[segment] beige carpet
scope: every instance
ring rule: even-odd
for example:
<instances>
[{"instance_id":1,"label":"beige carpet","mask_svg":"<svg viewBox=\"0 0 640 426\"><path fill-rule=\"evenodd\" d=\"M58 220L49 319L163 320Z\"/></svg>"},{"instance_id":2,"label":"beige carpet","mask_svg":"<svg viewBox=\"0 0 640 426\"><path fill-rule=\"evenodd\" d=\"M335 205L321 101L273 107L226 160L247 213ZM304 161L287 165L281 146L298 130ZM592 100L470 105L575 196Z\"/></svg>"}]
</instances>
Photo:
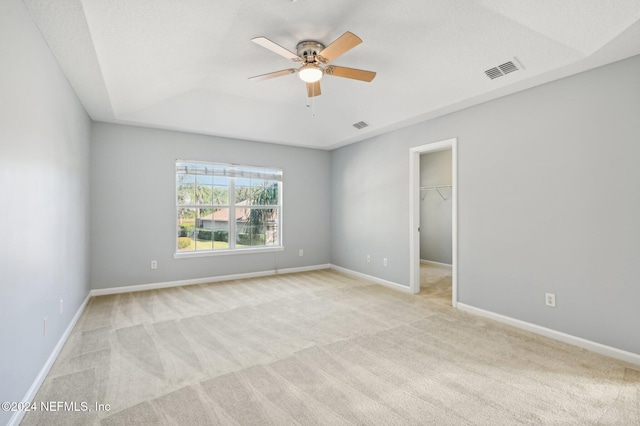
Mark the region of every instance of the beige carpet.
<instances>
[{"instance_id":1,"label":"beige carpet","mask_svg":"<svg viewBox=\"0 0 640 426\"><path fill-rule=\"evenodd\" d=\"M86 402L92 410L96 403L112 405L110 411L27 413L22 424L63 425L175 425L317 425L364 425L567 424L640 425L640 368L450 308L450 277L443 271L424 272L422 294L411 296L328 270L312 272L92 298L37 396L36 401Z\"/></svg>"}]
</instances>

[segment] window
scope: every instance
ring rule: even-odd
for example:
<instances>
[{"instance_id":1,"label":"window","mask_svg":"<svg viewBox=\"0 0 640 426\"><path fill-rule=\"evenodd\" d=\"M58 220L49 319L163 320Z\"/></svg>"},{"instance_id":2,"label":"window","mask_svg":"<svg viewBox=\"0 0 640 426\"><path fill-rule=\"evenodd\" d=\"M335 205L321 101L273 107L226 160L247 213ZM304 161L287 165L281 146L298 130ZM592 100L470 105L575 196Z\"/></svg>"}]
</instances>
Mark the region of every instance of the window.
<instances>
[{"instance_id":1,"label":"window","mask_svg":"<svg viewBox=\"0 0 640 426\"><path fill-rule=\"evenodd\" d=\"M176 166L177 254L201 253L207 254L281 248L282 169L234 165L178 160Z\"/></svg>"}]
</instances>

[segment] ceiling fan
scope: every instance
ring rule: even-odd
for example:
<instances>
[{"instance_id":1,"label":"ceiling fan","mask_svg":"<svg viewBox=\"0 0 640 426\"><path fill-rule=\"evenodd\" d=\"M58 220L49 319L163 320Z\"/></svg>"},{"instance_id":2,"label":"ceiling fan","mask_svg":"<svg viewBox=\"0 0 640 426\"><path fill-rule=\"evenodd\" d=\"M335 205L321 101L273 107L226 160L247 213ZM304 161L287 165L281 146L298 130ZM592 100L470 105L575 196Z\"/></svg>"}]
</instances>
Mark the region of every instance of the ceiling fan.
<instances>
[{"instance_id":1,"label":"ceiling fan","mask_svg":"<svg viewBox=\"0 0 640 426\"><path fill-rule=\"evenodd\" d=\"M282 70L252 77L248 80L263 80L295 73L306 83L308 97L320 96L321 92L320 80L324 75L328 75L370 82L377 76L375 72L326 64L360 44L362 40L354 34L348 31L325 47L322 43L312 40L307 40L299 42L294 53L287 49L264 37L254 37L251 41L271 51L295 62L303 63L301 67Z\"/></svg>"}]
</instances>

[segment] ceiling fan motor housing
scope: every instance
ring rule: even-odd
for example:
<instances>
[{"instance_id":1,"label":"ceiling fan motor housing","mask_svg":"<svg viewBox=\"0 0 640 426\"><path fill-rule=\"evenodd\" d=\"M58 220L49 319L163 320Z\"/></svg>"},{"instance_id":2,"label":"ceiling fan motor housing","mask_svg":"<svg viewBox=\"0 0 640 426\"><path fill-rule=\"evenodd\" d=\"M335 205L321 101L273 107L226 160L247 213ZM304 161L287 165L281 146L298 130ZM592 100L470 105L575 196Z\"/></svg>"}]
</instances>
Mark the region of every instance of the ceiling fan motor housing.
<instances>
[{"instance_id":1,"label":"ceiling fan motor housing","mask_svg":"<svg viewBox=\"0 0 640 426\"><path fill-rule=\"evenodd\" d=\"M304 59L306 63L314 63L319 61L318 55L326 47L321 43L316 41L309 40L305 41L302 41L297 44L297 55Z\"/></svg>"}]
</instances>

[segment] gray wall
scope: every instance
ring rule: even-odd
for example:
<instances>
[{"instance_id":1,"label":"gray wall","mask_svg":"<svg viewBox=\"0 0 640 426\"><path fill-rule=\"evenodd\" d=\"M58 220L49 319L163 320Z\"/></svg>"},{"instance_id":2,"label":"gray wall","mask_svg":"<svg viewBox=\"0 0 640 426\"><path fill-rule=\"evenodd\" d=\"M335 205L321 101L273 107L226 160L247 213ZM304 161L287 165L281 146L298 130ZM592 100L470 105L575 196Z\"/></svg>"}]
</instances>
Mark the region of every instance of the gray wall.
<instances>
[{"instance_id":1,"label":"gray wall","mask_svg":"<svg viewBox=\"0 0 640 426\"><path fill-rule=\"evenodd\" d=\"M20 0L2 0L0 4L0 193L2 204L0 211L0 371L0 401L21 401L89 292L88 257L89 119ZM0 410L0 425L8 422L12 413ZM43 335L43 318L48 316L48 333ZM59 315L59 300L64 299L64 313Z\"/></svg>"},{"instance_id":2,"label":"gray wall","mask_svg":"<svg viewBox=\"0 0 640 426\"><path fill-rule=\"evenodd\" d=\"M420 259L448 264L452 264L452 188L442 188L438 190L420 190ZM450 149L420 155L420 187L426 187L448 185L452 185L452 151Z\"/></svg>"},{"instance_id":3,"label":"gray wall","mask_svg":"<svg viewBox=\"0 0 640 426\"><path fill-rule=\"evenodd\" d=\"M403 284L409 285L409 148L454 137L458 137L459 245L459 302L640 354L640 340L638 336L640 288L640 235L638 221L640 214L640 142L640 56L615 63L333 151L332 156L332 264ZM544 292L556 293L557 309L544 305ZM381 257L389 257L389 267L381 267ZM367 252L373 256L371 265L365 262Z\"/></svg>"},{"instance_id":4,"label":"gray wall","mask_svg":"<svg viewBox=\"0 0 640 426\"><path fill-rule=\"evenodd\" d=\"M92 127L91 270L91 284L95 289L201 278L271 270L277 265L279 269L327 264L330 259L329 152L323 151L128 126L95 123ZM175 244L175 159L195 160L264 166L274 166L283 168L283 243L285 251L276 252L173 259ZM158 269L150 270L150 260L158 260ZM304 257L298 257L298 249L304 249Z\"/></svg>"}]
</instances>

